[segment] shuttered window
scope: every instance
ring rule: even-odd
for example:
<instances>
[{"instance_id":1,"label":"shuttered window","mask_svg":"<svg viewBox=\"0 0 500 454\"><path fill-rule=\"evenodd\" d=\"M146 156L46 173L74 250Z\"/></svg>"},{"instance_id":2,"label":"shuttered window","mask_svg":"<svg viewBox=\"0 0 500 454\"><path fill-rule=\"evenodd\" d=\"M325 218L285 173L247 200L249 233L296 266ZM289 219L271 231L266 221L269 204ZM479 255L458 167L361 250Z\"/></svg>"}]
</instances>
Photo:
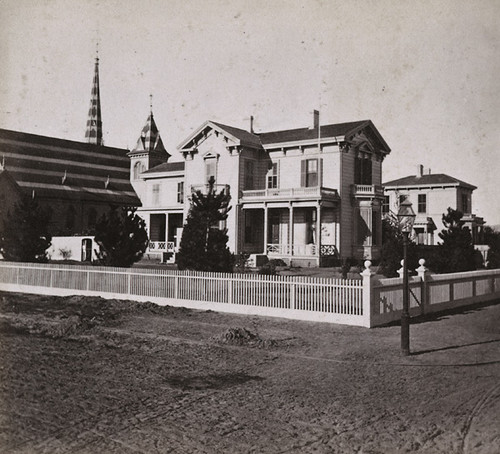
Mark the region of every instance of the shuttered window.
<instances>
[{"instance_id":1,"label":"shuttered window","mask_svg":"<svg viewBox=\"0 0 500 454\"><path fill-rule=\"evenodd\" d=\"M301 161L301 187L315 187L320 184L318 159L308 159Z\"/></svg>"}]
</instances>

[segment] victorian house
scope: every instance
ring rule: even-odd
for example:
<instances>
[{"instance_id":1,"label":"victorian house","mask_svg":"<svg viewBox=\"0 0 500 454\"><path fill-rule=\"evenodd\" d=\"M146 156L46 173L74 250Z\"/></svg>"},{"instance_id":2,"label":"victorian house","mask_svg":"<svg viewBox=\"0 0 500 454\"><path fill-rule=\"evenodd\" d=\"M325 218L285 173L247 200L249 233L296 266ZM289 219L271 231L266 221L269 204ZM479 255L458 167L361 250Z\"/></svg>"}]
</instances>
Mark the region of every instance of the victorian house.
<instances>
[{"instance_id":1,"label":"victorian house","mask_svg":"<svg viewBox=\"0 0 500 454\"><path fill-rule=\"evenodd\" d=\"M439 241L437 234L445 227L442 221L442 216L446 213L448 208L462 212L465 224L470 230L475 244L481 244L484 219L473 214L472 203L472 193L477 187L451 176L440 173L432 173L430 169L424 170L423 166L419 164L416 174L404 177L384 183L385 194L383 208L384 214L397 211L398 204L404 198L410 201L417 216L414 225L414 237L417 244L434 245Z\"/></svg>"},{"instance_id":2,"label":"victorian house","mask_svg":"<svg viewBox=\"0 0 500 454\"><path fill-rule=\"evenodd\" d=\"M304 266L329 265L335 259L351 257L377 259L380 251L383 190L381 185L382 163L390 148L370 120L319 126L319 113L315 111L312 126L298 129L256 133L251 123L249 131L211 121L205 122L178 146L183 161L169 162L151 113L135 149L130 152L132 183L142 202L140 213L147 221L151 241L148 253L173 261L182 233L182 226L189 209L189 196L193 190L206 190L209 179L214 177L217 190L225 190L230 193L232 207L225 225L228 232L230 249L235 253L246 253L256 260L261 256L281 259L290 264Z\"/></svg>"}]
</instances>

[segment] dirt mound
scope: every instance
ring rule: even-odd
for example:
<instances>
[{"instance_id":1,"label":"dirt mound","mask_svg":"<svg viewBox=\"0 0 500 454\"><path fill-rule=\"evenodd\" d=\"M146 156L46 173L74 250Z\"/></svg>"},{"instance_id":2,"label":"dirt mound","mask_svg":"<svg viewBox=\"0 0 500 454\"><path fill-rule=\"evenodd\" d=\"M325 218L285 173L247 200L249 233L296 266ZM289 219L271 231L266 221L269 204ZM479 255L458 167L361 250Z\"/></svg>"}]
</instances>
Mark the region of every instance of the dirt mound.
<instances>
[{"instance_id":1,"label":"dirt mound","mask_svg":"<svg viewBox=\"0 0 500 454\"><path fill-rule=\"evenodd\" d=\"M251 331L246 328L238 327L228 329L220 335L214 337L213 339L221 343L233 345L262 348L287 347L299 341L295 338L275 339L262 337L257 333Z\"/></svg>"}]
</instances>

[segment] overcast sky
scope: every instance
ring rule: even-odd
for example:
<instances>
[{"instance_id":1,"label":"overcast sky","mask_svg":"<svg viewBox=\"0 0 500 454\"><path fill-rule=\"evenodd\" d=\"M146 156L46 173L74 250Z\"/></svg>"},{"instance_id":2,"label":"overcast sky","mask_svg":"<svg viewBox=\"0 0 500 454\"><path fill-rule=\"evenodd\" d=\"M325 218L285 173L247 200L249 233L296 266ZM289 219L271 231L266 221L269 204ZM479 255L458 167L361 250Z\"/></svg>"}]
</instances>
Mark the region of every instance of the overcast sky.
<instances>
[{"instance_id":1,"label":"overcast sky","mask_svg":"<svg viewBox=\"0 0 500 454\"><path fill-rule=\"evenodd\" d=\"M84 141L97 41L99 45L101 102L105 145L133 148L148 116L151 92L155 117L167 150L179 161L176 146L207 119L248 129L250 115L255 116L255 130L264 131L310 126L314 109L321 110L321 124L371 119L393 151L384 162L383 181L414 174L418 164L478 186L473 197L473 210L490 224L500 224L499 157L500 70L499 35L500 2L496 0L341 0L273 1L251 0L78 0L1 0L0 127L79 141Z\"/></svg>"}]
</instances>

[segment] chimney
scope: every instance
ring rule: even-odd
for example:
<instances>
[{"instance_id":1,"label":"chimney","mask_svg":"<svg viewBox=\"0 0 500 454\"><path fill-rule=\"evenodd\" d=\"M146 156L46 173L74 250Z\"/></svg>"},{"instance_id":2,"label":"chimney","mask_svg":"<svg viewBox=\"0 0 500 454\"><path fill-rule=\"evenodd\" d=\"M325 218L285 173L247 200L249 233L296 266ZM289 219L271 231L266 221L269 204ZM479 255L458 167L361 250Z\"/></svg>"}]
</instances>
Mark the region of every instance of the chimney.
<instances>
[{"instance_id":1,"label":"chimney","mask_svg":"<svg viewBox=\"0 0 500 454\"><path fill-rule=\"evenodd\" d=\"M424 173L424 166L421 164L420 163L417 167L417 178L422 177Z\"/></svg>"},{"instance_id":2,"label":"chimney","mask_svg":"<svg viewBox=\"0 0 500 454\"><path fill-rule=\"evenodd\" d=\"M314 110L313 113L313 128L315 129L319 127L319 112L318 110Z\"/></svg>"},{"instance_id":3,"label":"chimney","mask_svg":"<svg viewBox=\"0 0 500 454\"><path fill-rule=\"evenodd\" d=\"M254 117L252 116L250 116L250 133L254 134Z\"/></svg>"}]
</instances>

